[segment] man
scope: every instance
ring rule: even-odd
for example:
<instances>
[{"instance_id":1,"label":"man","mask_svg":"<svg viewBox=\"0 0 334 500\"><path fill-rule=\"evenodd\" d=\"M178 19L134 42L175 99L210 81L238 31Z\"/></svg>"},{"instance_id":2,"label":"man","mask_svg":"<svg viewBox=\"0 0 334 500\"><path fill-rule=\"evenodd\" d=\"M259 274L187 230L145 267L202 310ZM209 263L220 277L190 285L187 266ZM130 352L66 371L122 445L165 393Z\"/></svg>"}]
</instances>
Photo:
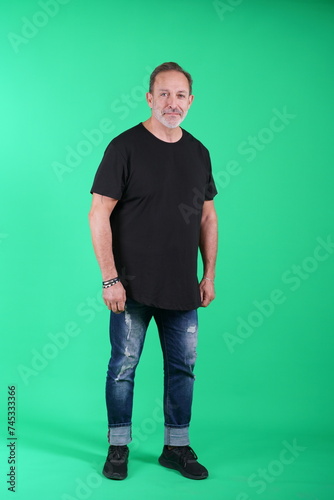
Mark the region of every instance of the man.
<instances>
[{"instance_id":1,"label":"man","mask_svg":"<svg viewBox=\"0 0 334 500\"><path fill-rule=\"evenodd\" d=\"M149 119L124 132L111 141L98 168L91 191L93 198L89 216L94 250L102 272L104 302L110 311L110 330L111 356L107 371L106 392L109 450L103 473L109 479L124 479L127 475L128 445L131 440L131 422L135 371L141 354L147 328L152 316L157 324L164 361L164 402L165 436L163 451L159 459L160 465L177 470L184 476L191 479L205 479L208 475L207 469L197 462L197 456L190 446L189 435L197 339L197 307L206 307L214 298L214 275L217 245L217 220L213 199L217 191L212 177L209 153L203 145L180 126L193 101L191 76L176 63L164 63L156 68L151 75L147 102L152 111ZM204 275L199 284L197 278L198 247L202 254Z\"/></svg>"}]
</instances>

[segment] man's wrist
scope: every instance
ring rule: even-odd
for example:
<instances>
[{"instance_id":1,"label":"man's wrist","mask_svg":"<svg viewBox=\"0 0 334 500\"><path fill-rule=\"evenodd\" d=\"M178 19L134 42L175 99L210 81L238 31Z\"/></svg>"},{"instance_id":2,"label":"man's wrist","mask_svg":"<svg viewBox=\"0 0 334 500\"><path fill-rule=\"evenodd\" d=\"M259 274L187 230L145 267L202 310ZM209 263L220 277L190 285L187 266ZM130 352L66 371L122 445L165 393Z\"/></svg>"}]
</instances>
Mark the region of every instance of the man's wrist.
<instances>
[{"instance_id":1,"label":"man's wrist","mask_svg":"<svg viewBox=\"0 0 334 500\"><path fill-rule=\"evenodd\" d=\"M208 280L206 281L214 282L214 277L210 277L206 275L204 275L203 278L203 280Z\"/></svg>"},{"instance_id":2,"label":"man's wrist","mask_svg":"<svg viewBox=\"0 0 334 500\"><path fill-rule=\"evenodd\" d=\"M116 268L114 266L110 266L112 267L105 268L101 271L102 279L102 281L107 281L113 278L118 276L118 272Z\"/></svg>"},{"instance_id":3,"label":"man's wrist","mask_svg":"<svg viewBox=\"0 0 334 500\"><path fill-rule=\"evenodd\" d=\"M116 285L119 281L120 283L120 278L117 276L108 280L102 281L102 287L105 288L111 288L109 287Z\"/></svg>"}]
</instances>

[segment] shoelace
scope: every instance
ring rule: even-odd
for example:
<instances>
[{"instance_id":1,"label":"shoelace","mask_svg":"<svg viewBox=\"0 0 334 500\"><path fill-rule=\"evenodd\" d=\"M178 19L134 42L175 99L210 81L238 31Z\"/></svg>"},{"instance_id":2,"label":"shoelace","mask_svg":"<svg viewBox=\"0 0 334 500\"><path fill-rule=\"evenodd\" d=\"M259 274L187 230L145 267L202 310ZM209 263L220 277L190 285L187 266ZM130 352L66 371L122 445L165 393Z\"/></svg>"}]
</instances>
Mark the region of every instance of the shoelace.
<instances>
[{"instance_id":1,"label":"shoelace","mask_svg":"<svg viewBox=\"0 0 334 500\"><path fill-rule=\"evenodd\" d=\"M186 446L182 447L176 447L172 450L174 451L179 455L185 466L188 460L197 460L198 457L197 456L193 449L189 446Z\"/></svg>"},{"instance_id":2,"label":"shoelace","mask_svg":"<svg viewBox=\"0 0 334 500\"><path fill-rule=\"evenodd\" d=\"M127 447L125 446L113 446L110 450L108 454L108 461L115 460L122 460L125 458L127 451Z\"/></svg>"}]
</instances>

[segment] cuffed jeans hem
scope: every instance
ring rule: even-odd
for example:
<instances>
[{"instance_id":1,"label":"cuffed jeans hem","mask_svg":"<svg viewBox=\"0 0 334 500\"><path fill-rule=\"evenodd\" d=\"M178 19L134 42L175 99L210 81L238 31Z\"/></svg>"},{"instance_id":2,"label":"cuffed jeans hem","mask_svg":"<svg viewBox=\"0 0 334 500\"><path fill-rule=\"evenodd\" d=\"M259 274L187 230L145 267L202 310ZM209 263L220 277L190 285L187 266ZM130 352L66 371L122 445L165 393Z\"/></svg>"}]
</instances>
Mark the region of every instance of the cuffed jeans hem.
<instances>
[{"instance_id":1,"label":"cuffed jeans hem","mask_svg":"<svg viewBox=\"0 0 334 500\"><path fill-rule=\"evenodd\" d=\"M165 426L164 431L164 444L171 446L186 446L190 444L189 437L189 426L185 427L173 427Z\"/></svg>"},{"instance_id":2,"label":"cuffed jeans hem","mask_svg":"<svg viewBox=\"0 0 334 500\"><path fill-rule=\"evenodd\" d=\"M114 445L119 446L126 445L131 442L132 438L131 433L131 425L121 425L123 426L109 427L108 432L108 440L110 445Z\"/></svg>"}]
</instances>

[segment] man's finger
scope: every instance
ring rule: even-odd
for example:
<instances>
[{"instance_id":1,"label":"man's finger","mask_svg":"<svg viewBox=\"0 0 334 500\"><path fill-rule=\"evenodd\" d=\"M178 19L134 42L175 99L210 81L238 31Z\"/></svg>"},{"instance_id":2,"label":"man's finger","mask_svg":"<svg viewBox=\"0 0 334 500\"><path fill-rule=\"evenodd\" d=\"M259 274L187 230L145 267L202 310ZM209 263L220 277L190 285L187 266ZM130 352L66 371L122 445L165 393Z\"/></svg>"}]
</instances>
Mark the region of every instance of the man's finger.
<instances>
[{"instance_id":1,"label":"man's finger","mask_svg":"<svg viewBox=\"0 0 334 500\"><path fill-rule=\"evenodd\" d=\"M118 309L118 306L116 302L112 303L111 304L111 309L115 314L116 312L116 314L120 312Z\"/></svg>"},{"instance_id":2,"label":"man's finger","mask_svg":"<svg viewBox=\"0 0 334 500\"><path fill-rule=\"evenodd\" d=\"M125 308L125 302L119 302L118 301L117 306L119 312L124 312Z\"/></svg>"}]
</instances>

